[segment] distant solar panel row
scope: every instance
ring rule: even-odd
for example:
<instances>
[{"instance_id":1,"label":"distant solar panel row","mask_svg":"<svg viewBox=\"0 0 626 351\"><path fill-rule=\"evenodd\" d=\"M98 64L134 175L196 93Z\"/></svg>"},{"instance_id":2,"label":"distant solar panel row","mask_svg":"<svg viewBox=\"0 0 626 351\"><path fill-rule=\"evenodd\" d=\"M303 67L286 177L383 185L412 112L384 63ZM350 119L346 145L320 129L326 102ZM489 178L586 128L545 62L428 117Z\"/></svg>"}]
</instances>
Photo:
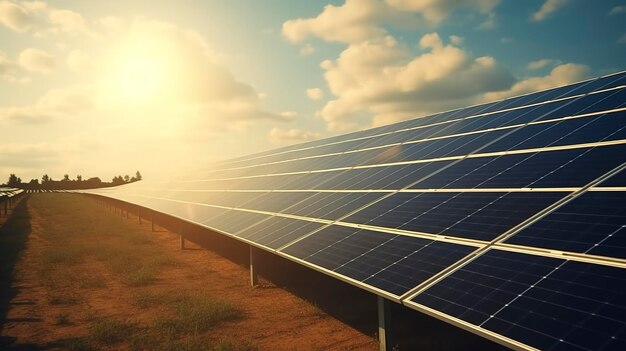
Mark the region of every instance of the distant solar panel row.
<instances>
[{"instance_id":1,"label":"distant solar panel row","mask_svg":"<svg viewBox=\"0 0 626 351\"><path fill-rule=\"evenodd\" d=\"M195 171L175 181L160 184L141 182L117 188L87 191L151 208L209 228L267 250L501 342L517 348L604 350L624 350L626 323L626 151L626 76L625 72L567 86L267 152L216 164L213 168Z\"/></svg>"}]
</instances>

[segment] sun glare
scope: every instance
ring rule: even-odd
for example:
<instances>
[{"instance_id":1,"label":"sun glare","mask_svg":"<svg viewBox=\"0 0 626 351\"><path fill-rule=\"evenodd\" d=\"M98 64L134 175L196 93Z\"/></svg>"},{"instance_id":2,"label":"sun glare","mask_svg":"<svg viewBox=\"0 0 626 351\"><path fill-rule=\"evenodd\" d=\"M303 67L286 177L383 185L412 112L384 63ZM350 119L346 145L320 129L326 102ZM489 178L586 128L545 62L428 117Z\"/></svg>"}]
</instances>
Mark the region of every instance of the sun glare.
<instances>
[{"instance_id":1,"label":"sun glare","mask_svg":"<svg viewBox=\"0 0 626 351\"><path fill-rule=\"evenodd\" d=\"M154 96L162 84L164 71L166 67L156 59L143 57L130 57L121 66L119 81L120 87L119 87L121 96L125 99L134 102L142 102Z\"/></svg>"}]
</instances>

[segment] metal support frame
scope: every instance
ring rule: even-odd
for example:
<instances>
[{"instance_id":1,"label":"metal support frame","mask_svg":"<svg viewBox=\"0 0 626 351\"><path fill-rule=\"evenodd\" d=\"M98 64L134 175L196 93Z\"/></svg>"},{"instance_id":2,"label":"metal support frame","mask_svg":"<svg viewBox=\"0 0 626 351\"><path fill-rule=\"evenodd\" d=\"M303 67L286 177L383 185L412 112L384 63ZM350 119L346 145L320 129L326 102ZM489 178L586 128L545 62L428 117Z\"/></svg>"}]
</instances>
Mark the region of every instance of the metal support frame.
<instances>
[{"instance_id":1,"label":"metal support frame","mask_svg":"<svg viewBox=\"0 0 626 351\"><path fill-rule=\"evenodd\" d=\"M258 283L258 278L257 271L255 268L256 254L256 250L254 246L250 245L249 246L249 255L250 277L250 283L253 287L257 285Z\"/></svg>"},{"instance_id":2,"label":"metal support frame","mask_svg":"<svg viewBox=\"0 0 626 351\"><path fill-rule=\"evenodd\" d=\"M154 232L155 230L154 216L154 212L152 210L151 215L151 219L150 217L151 225L151 231Z\"/></svg>"},{"instance_id":3,"label":"metal support frame","mask_svg":"<svg viewBox=\"0 0 626 351\"><path fill-rule=\"evenodd\" d=\"M392 351L391 332L391 312L390 310L391 306L391 302L383 297L377 295L378 325L378 329L379 351Z\"/></svg>"}]
</instances>

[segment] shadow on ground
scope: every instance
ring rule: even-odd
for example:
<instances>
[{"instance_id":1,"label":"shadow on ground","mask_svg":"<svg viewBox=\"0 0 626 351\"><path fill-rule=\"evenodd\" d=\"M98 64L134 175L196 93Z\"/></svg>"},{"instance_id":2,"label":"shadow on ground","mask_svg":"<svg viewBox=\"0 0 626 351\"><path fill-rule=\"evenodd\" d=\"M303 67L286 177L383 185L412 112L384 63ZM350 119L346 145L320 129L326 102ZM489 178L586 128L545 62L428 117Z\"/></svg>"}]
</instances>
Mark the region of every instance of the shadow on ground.
<instances>
[{"instance_id":1,"label":"shadow on ground","mask_svg":"<svg viewBox=\"0 0 626 351\"><path fill-rule=\"evenodd\" d=\"M17 204L8 218L0 226L0 331L3 330L7 322L7 314L12 300L17 294L20 288L12 285L15 266L20 256L26 245L31 230L30 217L27 206L29 198L26 196ZM14 338L7 336L0 336L0 349L3 349L15 341ZM32 349L27 346L23 349Z\"/></svg>"}]
</instances>

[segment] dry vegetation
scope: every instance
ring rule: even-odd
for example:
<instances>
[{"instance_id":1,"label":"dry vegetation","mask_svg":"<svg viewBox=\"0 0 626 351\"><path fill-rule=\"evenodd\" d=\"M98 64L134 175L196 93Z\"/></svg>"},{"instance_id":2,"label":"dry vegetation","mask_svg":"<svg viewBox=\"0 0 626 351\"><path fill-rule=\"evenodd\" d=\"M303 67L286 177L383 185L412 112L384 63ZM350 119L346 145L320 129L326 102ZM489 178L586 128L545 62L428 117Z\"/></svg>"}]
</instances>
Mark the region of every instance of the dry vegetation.
<instances>
[{"instance_id":1,"label":"dry vegetation","mask_svg":"<svg viewBox=\"0 0 626 351\"><path fill-rule=\"evenodd\" d=\"M176 251L176 237L168 232L150 233L150 224L138 225L136 220L127 220L109 213L93 201L77 195L63 194L37 194L24 201L11 219L0 228L0 250L3 282L12 281L0 294L1 350L5 347L80 350L181 350L334 349L372 349L375 345L374 340L335 320L298 298L272 286L254 289L246 286L246 270L203 249Z\"/></svg>"}]
</instances>

